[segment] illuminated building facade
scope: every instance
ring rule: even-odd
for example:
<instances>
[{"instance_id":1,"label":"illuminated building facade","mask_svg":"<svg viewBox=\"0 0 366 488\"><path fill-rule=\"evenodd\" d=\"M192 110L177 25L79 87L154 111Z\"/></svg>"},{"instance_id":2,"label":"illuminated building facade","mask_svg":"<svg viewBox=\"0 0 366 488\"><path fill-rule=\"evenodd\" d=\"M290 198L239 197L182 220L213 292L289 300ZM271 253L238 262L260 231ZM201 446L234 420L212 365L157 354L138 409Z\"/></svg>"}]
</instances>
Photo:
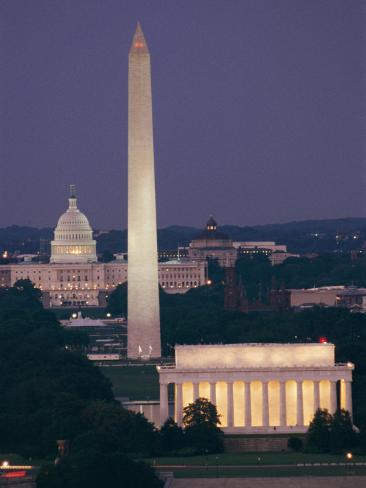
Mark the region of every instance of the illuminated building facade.
<instances>
[{"instance_id":1,"label":"illuminated building facade","mask_svg":"<svg viewBox=\"0 0 366 488\"><path fill-rule=\"evenodd\" d=\"M214 218L210 216L205 229L194 239L191 242L188 249L188 257L195 260L199 259L204 260L208 258L213 259L217 259L221 267L233 267L237 258L237 251L233 246L232 240L225 234L219 231L217 224Z\"/></svg>"},{"instance_id":2,"label":"illuminated building facade","mask_svg":"<svg viewBox=\"0 0 366 488\"><path fill-rule=\"evenodd\" d=\"M76 204L75 191L73 187L72 194L69 200L69 209L59 219L54 233L55 237L51 247L52 253L49 265L26 260L17 264L9 264L0 266L0 286L4 287L13 286L17 280L28 279L32 281L34 285L42 291L44 306L52 308L57 307L92 307L105 306L107 296L117 286L127 281L128 265L127 260L119 259L106 263L97 262L95 247L95 241L92 237L92 231L87 217L78 210ZM158 277L160 285L168 293L184 293L207 283L207 263L201 261L177 260L160 263L158 267ZM82 245L85 252L80 252Z\"/></svg>"},{"instance_id":3,"label":"illuminated building facade","mask_svg":"<svg viewBox=\"0 0 366 488\"><path fill-rule=\"evenodd\" d=\"M199 287L207 284L207 262L199 261L193 261L186 259L181 260L177 260L160 263L158 267L159 283L166 293L185 293L190 289Z\"/></svg>"},{"instance_id":4,"label":"illuminated building facade","mask_svg":"<svg viewBox=\"0 0 366 488\"><path fill-rule=\"evenodd\" d=\"M175 387L175 420L181 425L183 408L199 397L206 397L217 407L222 427L227 433L300 433L305 432L317 408L327 408L332 414L338 406L352 412L352 372L355 366L351 363L335 364L335 348L333 344L311 344L252 344L175 346L175 366L158 366L160 385L160 420L163 424L168 415L168 385L172 383Z\"/></svg>"},{"instance_id":5,"label":"illuminated building facade","mask_svg":"<svg viewBox=\"0 0 366 488\"><path fill-rule=\"evenodd\" d=\"M107 297L118 285L127 281L127 261L115 261L107 263L65 264L43 264L28 262L0 266L0 286L6 287L11 286L19 279L30 279L36 287L42 290L44 305L51 308L60 307L92 307L105 306ZM191 289L204 285L207 281L207 263L198 261L176 261L159 263L158 269L159 283L166 293L185 293Z\"/></svg>"}]
</instances>

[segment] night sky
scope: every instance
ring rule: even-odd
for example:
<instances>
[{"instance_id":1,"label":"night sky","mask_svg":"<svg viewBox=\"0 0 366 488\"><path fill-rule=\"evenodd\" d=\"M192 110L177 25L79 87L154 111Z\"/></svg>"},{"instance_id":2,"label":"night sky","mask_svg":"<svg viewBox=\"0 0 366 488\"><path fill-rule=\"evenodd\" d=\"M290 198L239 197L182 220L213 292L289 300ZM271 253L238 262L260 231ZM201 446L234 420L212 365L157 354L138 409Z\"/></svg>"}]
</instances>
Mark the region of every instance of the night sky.
<instances>
[{"instance_id":1,"label":"night sky","mask_svg":"<svg viewBox=\"0 0 366 488\"><path fill-rule=\"evenodd\" d=\"M352 0L1 0L0 8L0 226L15 224L53 227L65 208L69 183L77 184L80 209L85 212L94 228L125 228L127 220L127 72L128 52L137 21L141 22L152 56L153 102L159 228L172 224L203 226L211 212L219 223L249 225L308 219L366 216L365 179L365 125L366 1Z\"/></svg>"}]
</instances>

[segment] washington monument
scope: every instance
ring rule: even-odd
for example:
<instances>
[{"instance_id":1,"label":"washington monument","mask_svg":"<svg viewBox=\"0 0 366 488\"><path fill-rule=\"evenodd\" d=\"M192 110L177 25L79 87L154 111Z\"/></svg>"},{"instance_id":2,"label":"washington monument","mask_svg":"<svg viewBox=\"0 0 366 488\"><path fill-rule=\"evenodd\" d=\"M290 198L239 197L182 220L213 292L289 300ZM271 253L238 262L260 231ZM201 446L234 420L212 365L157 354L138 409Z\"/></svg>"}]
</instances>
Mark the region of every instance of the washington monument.
<instances>
[{"instance_id":1,"label":"washington monument","mask_svg":"<svg viewBox=\"0 0 366 488\"><path fill-rule=\"evenodd\" d=\"M150 357L156 358L161 356L157 247L156 204L154 166L151 81L150 53L140 25L138 22L129 53L128 92L128 357L146 359Z\"/></svg>"}]
</instances>

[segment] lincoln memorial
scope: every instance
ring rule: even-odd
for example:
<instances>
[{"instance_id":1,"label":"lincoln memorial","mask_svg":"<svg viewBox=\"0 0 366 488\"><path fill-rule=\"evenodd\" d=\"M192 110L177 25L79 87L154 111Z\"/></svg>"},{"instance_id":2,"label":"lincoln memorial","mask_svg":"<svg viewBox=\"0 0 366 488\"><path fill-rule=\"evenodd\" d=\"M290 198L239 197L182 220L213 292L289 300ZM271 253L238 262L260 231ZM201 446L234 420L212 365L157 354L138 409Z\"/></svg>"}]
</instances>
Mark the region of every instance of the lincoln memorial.
<instances>
[{"instance_id":1,"label":"lincoln memorial","mask_svg":"<svg viewBox=\"0 0 366 488\"><path fill-rule=\"evenodd\" d=\"M332 414L338 406L352 412L352 393L351 388L353 363L335 363L335 346L331 344L310 343L304 344L265 344L249 343L247 344L215 345L175 346L175 366L158 366L160 386L160 423L164 423L168 416L168 384L174 384L175 408L175 419L178 424L182 423L183 408L199 397L207 398L215 405L220 415L221 426L227 433L274 433L305 432L317 408L327 408Z\"/></svg>"}]
</instances>

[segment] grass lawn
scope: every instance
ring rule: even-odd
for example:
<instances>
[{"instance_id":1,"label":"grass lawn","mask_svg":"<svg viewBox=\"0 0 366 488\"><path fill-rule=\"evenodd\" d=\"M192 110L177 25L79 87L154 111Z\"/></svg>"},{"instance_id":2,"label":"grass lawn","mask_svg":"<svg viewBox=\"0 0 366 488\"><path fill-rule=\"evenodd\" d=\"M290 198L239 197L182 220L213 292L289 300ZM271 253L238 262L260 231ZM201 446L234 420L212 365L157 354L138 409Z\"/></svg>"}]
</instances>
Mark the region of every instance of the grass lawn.
<instances>
[{"instance_id":1,"label":"grass lawn","mask_svg":"<svg viewBox=\"0 0 366 488\"><path fill-rule=\"evenodd\" d=\"M172 470L175 478L237 478L268 477L272 478L277 477L315 476L322 476L326 477L333 476L366 476L366 467L346 467L341 466L337 467L272 467L267 469L255 468L223 468L223 467L208 469L191 468L186 470Z\"/></svg>"},{"instance_id":2,"label":"grass lawn","mask_svg":"<svg viewBox=\"0 0 366 488\"><path fill-rule=\"evenodd\" d=\"M309 463L333 463L346 462L345 455L315 454L285 452L283 453L271 452L256 452L254 453L224 453L216 455L212 454L206 456L178 457L163 457L148 460L149 463L159 465L179 465L200 466L204 465L213 466L217 464L224 466L240 466L287 465L293 465ZM366 462L366 456L354 455L352 462Z\"/></svg>"},{"instance_id":3,"label":"grass lawn","mask_svg":"<svg viewBox=\"0 0 366 488\"><path fill-rule=\"evenodd\" d=\"M145 365L143 366L104 366L100 367L102 372L112 383L114 395L118 398L121 397L127 397L131 400L159 400L159 383L158 374L155 366L149 365Z\"/></svg>"},{"instance_id":4,"label":"grass lawn","mask_svg":"<svg viewBox=\"0 0 366 488\"><path fill-rule=\"evenodd\" d=\"M355 466L348 463L343 455L290 453L241 453L235 454L227 453L216 455L189 457L175 457L151 459L146 461L162 471L173 471L175 477L180 478L203 477L275 477L298 476L339 476L366 475L366 466ZM354 455L352 462L357 463L366 462L366 456L360 456ZM346 465L320 466L325 463L343 463Z\"/></svg>"}]
</instances>

